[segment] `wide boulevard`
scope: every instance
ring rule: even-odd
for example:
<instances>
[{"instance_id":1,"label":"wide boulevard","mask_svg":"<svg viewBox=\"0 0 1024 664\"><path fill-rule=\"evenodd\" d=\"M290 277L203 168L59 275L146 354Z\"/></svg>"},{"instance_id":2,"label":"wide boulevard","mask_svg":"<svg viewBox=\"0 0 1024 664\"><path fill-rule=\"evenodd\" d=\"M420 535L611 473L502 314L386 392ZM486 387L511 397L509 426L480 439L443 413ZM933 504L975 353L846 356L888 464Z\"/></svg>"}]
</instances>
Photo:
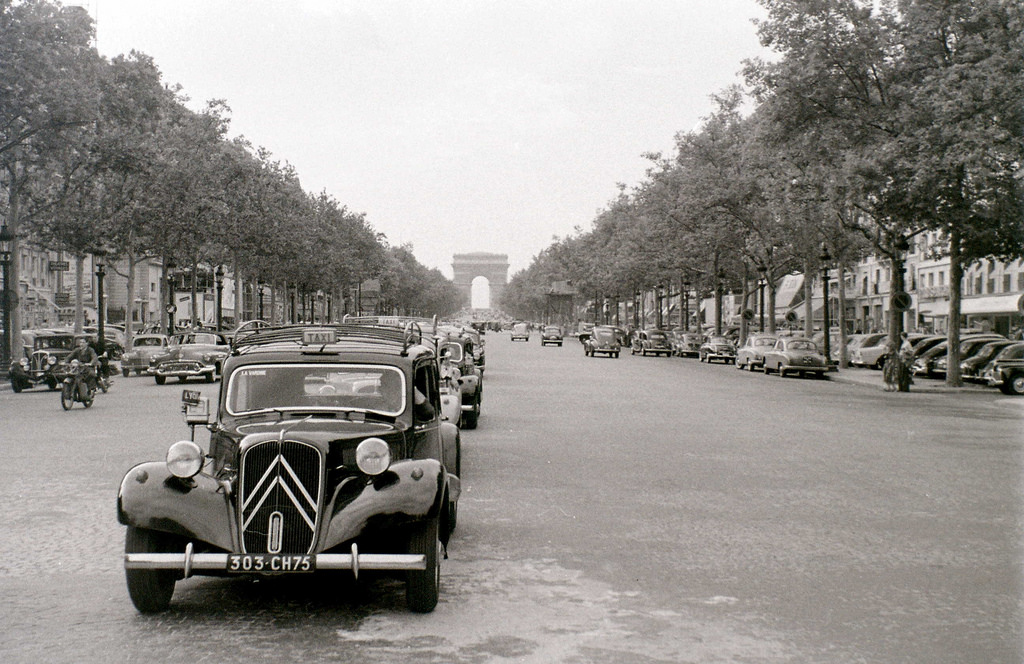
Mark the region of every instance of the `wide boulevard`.
<instances>
[{"instance_id":1,"label":"wide boulevard","mask_svg":"<svg viewBox=\"0 0 1024 664\"><path fill-rule=\"evenodd\" d=\"M481 426L463 433L463 492L456 531L443 564L440 604L430 615L406 612L402 580L389 576L285 576L267 580L195 578L179 582L167 614L140 616L127 597L122 566L124 528L115 521L116 490L123 474L138 461L162 459L168 444L189 435L180 413L181 384L158 386L148 377L121 378L89 408L62 412L57 392L0 390L0 610L0 662L219 662L653 663L722 662L1008 663L1022 661L1022 459L1024 400L989 391L894 394L846 381L767 377L687 359L650 357L586 358L577 340L541 349L535 332L527 344L489 332ZM213 396L220 385L189 384Z\"/></svg>"}]
</instances>

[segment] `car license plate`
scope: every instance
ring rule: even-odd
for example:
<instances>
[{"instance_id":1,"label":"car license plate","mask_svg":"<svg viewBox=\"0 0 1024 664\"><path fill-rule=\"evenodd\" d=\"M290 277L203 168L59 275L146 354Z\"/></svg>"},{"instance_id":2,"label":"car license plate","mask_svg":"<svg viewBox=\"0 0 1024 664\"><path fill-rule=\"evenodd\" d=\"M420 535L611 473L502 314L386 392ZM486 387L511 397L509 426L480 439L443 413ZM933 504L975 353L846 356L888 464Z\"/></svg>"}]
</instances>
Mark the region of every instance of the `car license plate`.
<instances>
[{"instance_id":1,"label":"car license plate","mask_svg":"<svg viewBox=\"0 0 1024 664\"><path fill-rule=\"evenodd\" d=\"M315 571L315 558L310 555L278 554L228 554L227 571L233 573L276 573L309 572Z\"/></svg>"}]
</instances>

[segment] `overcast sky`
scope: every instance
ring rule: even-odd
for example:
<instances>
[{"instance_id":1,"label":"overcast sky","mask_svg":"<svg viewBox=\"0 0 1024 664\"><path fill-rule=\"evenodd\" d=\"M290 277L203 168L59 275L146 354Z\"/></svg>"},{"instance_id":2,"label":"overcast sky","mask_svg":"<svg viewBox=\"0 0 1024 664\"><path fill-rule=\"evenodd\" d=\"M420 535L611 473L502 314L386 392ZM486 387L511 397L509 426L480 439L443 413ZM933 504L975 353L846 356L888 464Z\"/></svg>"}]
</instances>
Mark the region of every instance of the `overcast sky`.
<instances>
[{"instance_id":1,"label":"overcast sky","mask_svg":"<svg viewBox=\"0 0 1024 664\"><path fill-rule=\"evenodd\" d=\"M751 19L763 13L753 0L563 1L203 0L90 0L81 2L97 20L97 47L108 58L134 49L152 56L168 84L180 84L197 109L205 99L224 98L232 110L232 129L295 167L307 192L326 191L351 210L365 213L370 224L393 244L411 243L418 261L451 277L452 254L480 251L509 254L512 274L522 269L557 236L571 235L576 225L588 230L598 211L617 195L617 183L633 186L643 180L648 163L641 155L652 150L671 153L676 132L692 130L711 109L710 95L737 81L742 59L761 54Z\"/></svg>"}]
</instances>

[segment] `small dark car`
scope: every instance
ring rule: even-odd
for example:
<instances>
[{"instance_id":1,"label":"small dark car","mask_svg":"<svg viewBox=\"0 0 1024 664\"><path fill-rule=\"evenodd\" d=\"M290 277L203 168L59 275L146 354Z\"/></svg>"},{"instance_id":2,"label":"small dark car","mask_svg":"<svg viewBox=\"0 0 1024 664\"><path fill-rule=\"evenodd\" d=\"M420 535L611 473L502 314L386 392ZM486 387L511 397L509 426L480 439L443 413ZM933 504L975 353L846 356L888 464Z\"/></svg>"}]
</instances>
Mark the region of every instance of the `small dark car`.
<instances>
[{"instance_id":1,"label":"small dark car","mask_svg":"<svg viewBox=\"0 0 1024 664\"><path fill-rule=\"evenodd\" d=\"M210 428L209 450L188 439L170 445L166 460L143 463L127 471L117 495L117 520L127 527L124 561L129 596L141 613L160 612L169 606L176 582L195 574L230 577L305 574L329 575L340 570L391 570L405 573L406 604L411 611L431 612L438 601L441 560L455 525L460 488L460 444L458 427L441 419L439 363L433 345L419 331L359 325L269 327L236 338L225 366L217 404L191 390L182 392L187 423Z\"/></svg>"},{"instance_id":2,"label":"small dark car","mask_svg":"<svg viewBox=\"0 0 1024 664\"><path fill-rule=\"evenodd\" d=\"M699 357L700 353L700 348L702 344L701 335L695 332L675 331L672 336L672 341L673 355L680 357Z\"/></svg>"},{"instance_id":3,"label":"small dark car","mask_svg":"<svg viewBox=\"0 0 1024 664\"><path fill-rule=\"evenodd\" d=\"M548 325L543 328L541 332L541 345L543 346L548 344L562 346L563 344L563 332L561 327L553 325Z\"/></svg>"},{"instance_id":4,"label":"small dark car","mask_svg":"<svg viewBox=\"0 0 1024 664\"><path fill-rule=\"evenodd\" d=\"M9 373L13 391L17 393L39 385L46 385L49 389L54 390L63 377L60 367L64 359L75 347L75 338L72 333L47 330L27 330L22 332L22 337L24 348L23 356L10 364Z\"/></svg>"},{"instance_id":5,"label":"small dark car","mask_svg":"<svg viewBox=\"0 0 1024 664\"><path fill-rule=\"evenodd\" d=\"M645 329L637 331L632 341L631 350L631 354L641 354L643 357L649 354L658 355L671 356L672 350L671 342L666 331L658 329Z\"/></svg>"},{"instance_id":6,"label":"small dark car","mask_svg":"<svg viewBox=\"0 0 1024 664\"><path fill-rule=\"evenodd\" d=\"M699 358L701 362L711 362L717 360L727 364L736 362L736 348L734 344L728 337L720 335L709 335L701 346L699 352Z\"/></svg>"},{"instance_id":7,"label":"small dark car","mask_svg":"<svg viewBox=\"0 0 1024 664\"><path fill-rule=\"evenodd\" d=\"M608 326L594 326L591 330L589 335L583 340L583 345L585 356L595 357L598 354L603 354L610 357L618 358L621 350L619 338L614 327Z\"/></svg>"}]
</instances>

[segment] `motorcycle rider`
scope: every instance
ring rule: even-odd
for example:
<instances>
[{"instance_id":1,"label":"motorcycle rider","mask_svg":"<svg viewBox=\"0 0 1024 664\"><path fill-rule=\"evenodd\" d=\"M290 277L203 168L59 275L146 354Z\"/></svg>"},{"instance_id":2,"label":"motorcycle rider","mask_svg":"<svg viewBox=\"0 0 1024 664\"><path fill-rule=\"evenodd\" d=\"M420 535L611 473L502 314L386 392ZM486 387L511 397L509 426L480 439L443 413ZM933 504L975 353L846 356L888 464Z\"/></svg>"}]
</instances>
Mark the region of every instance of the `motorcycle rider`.
<instances>
[{"instance_id":1,"label":"motorcycle rider","mask_svg":"<svg viewBox=\"0 0 1024 664\"><path fill-rule=\"evenodd\" d=\"M95 390L97 386L96 381L96 366L98 362L98 358L96 353L90 345L85 337L78 337L76 348L66 357L65 361L70 365L71 361L77 359L83 367L84 376L87 385L90 390Z\"/></svg>"}]
</instances>

